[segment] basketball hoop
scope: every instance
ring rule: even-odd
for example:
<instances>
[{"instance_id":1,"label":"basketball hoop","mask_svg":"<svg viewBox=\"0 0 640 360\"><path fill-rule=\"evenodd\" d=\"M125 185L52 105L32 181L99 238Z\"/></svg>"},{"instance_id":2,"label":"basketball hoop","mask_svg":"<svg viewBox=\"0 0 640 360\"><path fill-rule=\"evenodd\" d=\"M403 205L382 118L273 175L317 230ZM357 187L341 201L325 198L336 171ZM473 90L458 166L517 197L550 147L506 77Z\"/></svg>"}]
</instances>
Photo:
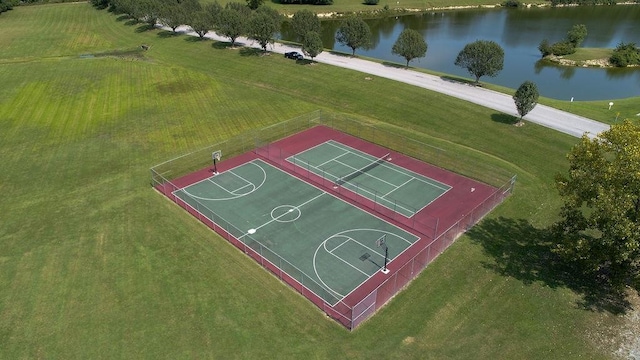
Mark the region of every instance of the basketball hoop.
<instances>
[{"instance_id":1,"label":"basketball hoop","mask_svg":"<svg viewBox=\"0 0 640 360\"><path fill-rule=\"evenodd\" d=\"M221 150L217 150L212 153L213 167L213 174L216 175L218 174L217 167L217 162L220 161L220 160L222 156L222 152Z\"/></svg>"}]
</instances>

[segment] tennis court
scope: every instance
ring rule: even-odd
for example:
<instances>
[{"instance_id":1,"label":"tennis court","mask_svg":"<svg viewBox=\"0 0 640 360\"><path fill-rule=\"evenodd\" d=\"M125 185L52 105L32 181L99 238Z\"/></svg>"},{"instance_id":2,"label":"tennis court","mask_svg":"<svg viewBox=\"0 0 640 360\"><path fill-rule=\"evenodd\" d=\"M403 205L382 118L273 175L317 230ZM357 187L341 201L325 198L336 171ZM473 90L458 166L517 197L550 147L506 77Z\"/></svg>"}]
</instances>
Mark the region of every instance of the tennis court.
<instances>
[{"instance_id":1,"label":"tennis court","mask_svg":"<svg viewBox=\"0 0 640 360\"><path fill-rule=\"evenodd\" d=\"M329 140L309 149L287 158L287 161L304 168L324 178L332 180L336 186L341 186L370 199L375 202L407 217L411 217L451 189L451 187L445 184L416 173L392 163L393 159L388 154L378 157L368 154L333 140Z\"/></svg>"},{"instance_id":2,"label":"tennis court","mask_svg":"<svg viewBox=\"0 0 640 360\"><path fill-rule=\"evenodd\" d=\"M390 263L420 238L390 223L362 210L259 159L255 159L177 190L172 193L202 215L216 221L206 214L215 214L233 226L233 230L226 229L236 238L330 304L335 305L383 268L385 263L385 250L388 251L387 259ZM327 150L318 153L323 153L339 145L327 144ZM359 165L353 160L347 167ZM382 179L378 173L375 178ZM384 238L384 244L379 243Z\"/></svg>"}]
</instances>

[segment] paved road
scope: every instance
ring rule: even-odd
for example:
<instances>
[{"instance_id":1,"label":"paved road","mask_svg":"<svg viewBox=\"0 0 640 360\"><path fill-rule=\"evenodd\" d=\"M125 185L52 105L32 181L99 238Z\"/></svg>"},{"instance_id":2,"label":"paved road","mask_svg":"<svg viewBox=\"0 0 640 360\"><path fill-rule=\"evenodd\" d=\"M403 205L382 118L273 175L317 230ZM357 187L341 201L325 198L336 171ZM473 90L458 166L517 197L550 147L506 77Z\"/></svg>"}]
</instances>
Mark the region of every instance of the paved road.
<instances>
[{"instance_id":1,"label":"paved road","mask_svg":"<svg viewBox=\"0 0 640 360\"><path fill-rule=\"evenodd\" d=\"M483 88L457 82L445 80L438 76L430 75L408 69L400 68L352 57L323 52L313 59L318 62L350 69L375 76L399 81L455 97L508 114L518 116L516 107L511 96ZM598 133L609 129L609 125L547 106L539 104L523 119L580 138L585 133L590 137L595 137ZM277 43L267 48L273 52L283 54L288 51L301 51L298 47ZM246 38L238 38L237 43L245 46L259 48L258 44ZM214 33L209 33L205 37L219 41L227 41L229 40ZM187 27L177 29L188 35L198 36Z\"/></svg>"}]
</instances>

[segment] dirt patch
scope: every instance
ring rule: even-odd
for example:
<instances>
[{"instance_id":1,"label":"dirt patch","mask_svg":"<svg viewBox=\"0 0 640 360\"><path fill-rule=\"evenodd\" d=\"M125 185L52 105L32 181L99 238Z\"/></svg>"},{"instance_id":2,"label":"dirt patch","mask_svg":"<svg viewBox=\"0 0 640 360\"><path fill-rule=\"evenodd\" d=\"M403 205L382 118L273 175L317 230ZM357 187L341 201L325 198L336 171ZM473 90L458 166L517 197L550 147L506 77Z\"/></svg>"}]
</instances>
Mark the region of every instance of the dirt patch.
<instances>
[{"instance_id":1,"label":"dirt patch","mask_svg":"<svg viewBox=\"0 0 640 360\"><path fill-rule=\"evenodd\" d=\"M615 352L615 355L622 359L629 359L640 360L640 297L638 293L634 291L630 291L630 301L632 305L632 310L628 312L623 317L622 325L618 332L618 347Z\"/></svg>"},{"instance_id":2,"label":"dirt patch","mask_svg":"<svg viewBox=\"0 0 640 360\"><path fill-rule=\"evenodd\" d=\"M403 339L403 345L407 345L412 344L415 340L415 338L413 337L405 337L407 338Z\"/></svg>"},{"instance_id":3,"label":"dirt patch","mask_svg":"<svg viewBox=\"0 0 640 360\"><path fill-rule=\"evenodd\" d=\"M640 360L640 297L636 291L629 289L628 300L631 304L631 309L624 314L619 316L609 315L617 318L613 319L605 319L595 326L594 329L588 336L595 346L600 349L605 353L611 353L614 359L636 360Z\"/></svg>"}]
</instances>

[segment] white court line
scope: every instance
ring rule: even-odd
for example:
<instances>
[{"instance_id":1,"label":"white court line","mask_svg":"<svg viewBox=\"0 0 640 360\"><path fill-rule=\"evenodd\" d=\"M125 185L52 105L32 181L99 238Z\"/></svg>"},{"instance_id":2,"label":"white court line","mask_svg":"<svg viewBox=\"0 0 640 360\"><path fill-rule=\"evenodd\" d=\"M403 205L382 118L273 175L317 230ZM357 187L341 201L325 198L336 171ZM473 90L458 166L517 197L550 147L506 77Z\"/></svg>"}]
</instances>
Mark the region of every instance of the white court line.
<instances>
[{"instance_id":1,"label":"white court line","mask_svg":"<svg viewBox=\"0 0 640 360\"><path fill-rule=\"evenodd\" d=\"M337 250L340 247L351 240L351 238L350 237L346 237L347 239L342 242L342 243L331 250L327 250L329 253L333 254L333 251ZM325 248L326 249L326 245Z\"/></svg>"},{"instance_id":2,"label":"white court line","mask_svg":"<svg viewBox=\"0 0 640 360\"><path fill-rule=\"evenodd\" d=\"M343 153L338 156L331 159L315 166L313 167L320 167L330 162L334 161L338 162L337 159L348 154L351 154L348 151Z\"/></svg>"},{"instance_id":3,"label":"white court line","mask_svg":"<svg viewBox=\"0 0 640 360\"><path fill-rule=\"evenodd\" d=\"M367 277L367 279L371 277L371 275L361 270L355 266L350 262L344 259L343 258L332 253L336 248L330 251L326 248L326 240L323 245L323 246L327 252L331 254L334 258L339 260L346 264L350 267L356 270L361 273ZM340 246L349 241L352 240L349 236L348 239L343 242ZM320 278L317 273L315 274ZM332 291L334 291L335 292L336 291L332 289ZM343 296L345 295L341 294L339 294Z\"/></svg>"},{"instance_id":4,"label":"white court line","mask_svg":"<svg viewBox=\"0 0 640 360\"><path fill-rule=\"evenodd\" d=\"M407 172L414 174L414 178L419 181L437 188L447 191L452 187L429 177L415 172L409 169L402 167L394 165L393 167L384 163L380 165L390 169L396 172L407 176L411 176ZM368 154L344 144L329 139L328 143L331 142L330 146L331 145L342 150L351 151L354 155L358 156L367 160L371 160L372 155ZM429 181L425 181L424 179L428 179ZM435 182L438 184L432 183L431 181Z\"/></svg>"},{"instance_id":5,"label":"white court line","mask_svg":"<svg viewBox=\"0 0 640 360\"><path fill-rule=\"evenodd\" d=\"M415 178L411 177L413 178L411 178L402 184L398 186L394 189L388 192L381 197L386 197L388 195L392 193L398 189L403 187L405 185L414 180Z\"/></svg>"},{"instance_id":6,"label":"white court line","mask_svg":"<svg viewBox=\"0 0 640 360\"><path fill-rule=\"evenodd\" d=\"M268 225L286 215L288 215L288 213L283 213L283 214L275 218L273 218L265 223L252 229L256 230L256 231L263 227ZM326 193L324 192L323 192L318 195L297 206L294 206L294 208L298 209L303 206L317 199ZM247 235L250 235L247 233L243 234L245 235L240 236L239 240Z\"/></svg>"},{"instance_id":7,"label":"white court line","mask_svg":"<svg viewBox=\"0 0 640 360\"><path fill-rule=\"evenodd\" d=\"M232 194L237 195L237 192L245 188L250 187L254 184L248 184L235 190L231 192Z\"/></svg>"},{"instance_id":8,"label":"white court line","mask_svg":"<svg viewBox=\"0 0 640 360\"><path fill-rule=\"evenodd\" d=\"M381 182L385 183L397 189L399 186L396 185L387 181L374 176L367 172L361 172L360 176L361 175L365 175L380 181ZM357 171L360 170L360 169L352 167L351 165L346 164L339 161L336 161L336 162L341 164L352 169ZM352 174L351 172L350 174L346 174L348 175ZM379 165L383 165L385 164L381 164Z\"/></svg>"}]
</instances>

